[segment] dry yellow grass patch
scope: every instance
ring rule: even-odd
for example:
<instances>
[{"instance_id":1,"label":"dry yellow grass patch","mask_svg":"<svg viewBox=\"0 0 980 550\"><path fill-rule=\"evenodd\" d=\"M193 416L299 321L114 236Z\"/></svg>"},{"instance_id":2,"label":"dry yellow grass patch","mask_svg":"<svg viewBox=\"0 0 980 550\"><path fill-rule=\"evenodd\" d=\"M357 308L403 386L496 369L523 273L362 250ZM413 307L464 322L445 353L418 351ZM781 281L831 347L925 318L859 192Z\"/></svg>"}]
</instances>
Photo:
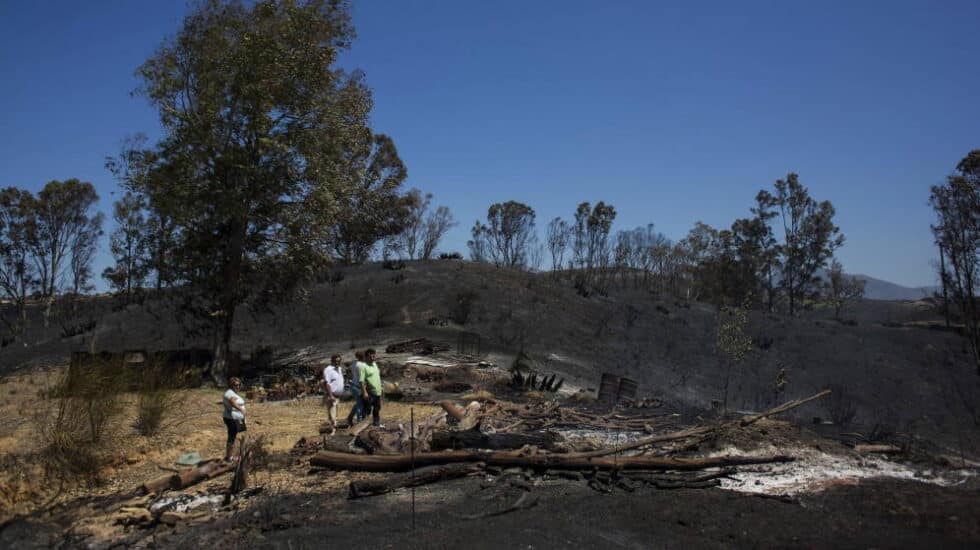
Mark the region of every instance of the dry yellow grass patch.
<instances>
[{"instance_id":1,"label":"dry yellow grass patch","mask_svg":"<svg viewBox=\"0 0 980 550\"><path fill-rule=\"evenodd\" d=\"M103 447L105 466L99 475L100 483L95 486L81 485L66 488L54 501L61 501L80 496L102 495L132 490L146 481L166 474L165 468L176 468L175 461L184 452L196 451L204 458L223 457L226 435L226 430L222 420L221 389L189 389L179 391L176 404L165 419L160 434L151 438L139 436L135 428L137 394L123 395L123 412L114 423ZM0 380L0 464L18 463L18 468L4 469L0 476L0 521L14 513L28 511L52 497L59 486L47 487L41 470L24 471L23 465L30 464L32 454L40 451L41 442L37 439L37 419L55 406L56 401L44 397L45 391L54 386L63 374L63 368L39 373L20 374ZM271 453L287 453L301 436L318 436L318 428L326 419L326 411L319 396L275 402L246 402L248 417L248 438L263 436ZM389 428L408 424L413 409L417 422L441 410L438 406L418 403L407 404L385 400L382 407L382 422ZM338 417L345 418L354 403L350 401L340 403ZM293 473L281 472L269 476L289 485Z\"/></svg>"}]
</instances>

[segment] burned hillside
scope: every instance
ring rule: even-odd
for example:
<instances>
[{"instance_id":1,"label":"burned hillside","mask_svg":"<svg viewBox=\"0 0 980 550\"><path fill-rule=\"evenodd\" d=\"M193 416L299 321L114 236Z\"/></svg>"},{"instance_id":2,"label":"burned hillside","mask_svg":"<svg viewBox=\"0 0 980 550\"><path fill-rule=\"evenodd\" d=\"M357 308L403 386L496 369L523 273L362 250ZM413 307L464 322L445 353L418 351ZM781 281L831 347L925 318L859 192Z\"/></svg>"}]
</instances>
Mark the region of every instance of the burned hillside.
<instances>
[{"instance_id":1,"label":"burned hillside","mask_svg":"<svg viewBox=\"0 0 980 550\"><path fill-rule=\"evenodd\" d=\"M577 387L597 389L602 372L637 380L642 395L692 409L709 410L723 399L726 372L714 344L720 317L716 308L706 304L665 298L646 291L614 289L606 296L583 298L565 281L556 282L550 273L535 274L458 261L407 262L404 269L390 270L376 264L338 269L299 300L273 305L269 311L253 311L243 305L231 342L245 362L276 370L274 358L312 346L340 352L375 342L395 342L424 336L456 347L460 333L477 334L483 350L507 366L523 350L541 371L559 373ZM954 331L942 330L941 317L926 303L859 302L847 308L844 322L835 321L827 311L813 311L798 317L751 311L746 329L753 346L746 359L729 373L729 409L760 410L780 402L784 396L812 393L831 386L838 390L833 407L826 405L801 420L842 421L898 433L924 434L944 442L974 442L972 413L977 397L964 340ZM181 329L173 303L164 298L118 308L111 297L86 300L80 317L94 322L89 331L64 338L58 326L26 335L24 343L0 349L0 360L8 371L25 365L66 363L72 351L178 350L210 347L209 335L195 337Z\"/></svg>"}]
</instances>

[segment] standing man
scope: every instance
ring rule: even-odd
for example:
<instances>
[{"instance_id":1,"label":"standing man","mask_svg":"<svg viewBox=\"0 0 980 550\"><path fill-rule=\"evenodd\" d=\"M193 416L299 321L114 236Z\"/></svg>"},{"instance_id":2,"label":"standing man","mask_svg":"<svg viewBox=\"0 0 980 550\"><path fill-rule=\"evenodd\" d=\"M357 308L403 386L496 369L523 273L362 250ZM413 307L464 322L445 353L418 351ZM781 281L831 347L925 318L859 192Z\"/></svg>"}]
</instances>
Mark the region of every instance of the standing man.
<instances>
[{"instance_id":1,"label":"standing man","mask_svg":"<svg viewBox=\"0 0 980 550\"><path fill-rule=\"evenodd\" d=\"M341 371L341 355L333 355L330 360L330 364L324 368L323 372L324 396L324 404L327 408L328 418L331 428L330 435L332 436L336 430L336 420L339 397L344 389L344 384L343 375Z\"/></svg>"},{"instance_id":2,"label":"standing man","mask_svg":"<svg viewBox=\"0 0 980 550\"><path fill-rule=\"evenodd\" d=\"M373 425L377 427L384 427L380 422L380 415L382 391L382 382L379 368L376 363L376 353L374 349L367 349L364 354L365 356L365 363L361 365L359 374L362 396L365 402L365 406L370 409L373 419Z\"/></svg>"},{"instance_id":3,"label":"standing man","mask_svg":"<svg viewBox=\"0 0 980 550\"><path fill-rule=\"evenodd\" d=\"M351 364L351 373L350 390L355 400L354 404L347 418L348 427L352 427L356 421L362 420L365 416L365 404L362 392L362 387L360 381L360 369L363 365L364 355L362 351L355 351L355 359Z\"/></svg>"}]
</instances>

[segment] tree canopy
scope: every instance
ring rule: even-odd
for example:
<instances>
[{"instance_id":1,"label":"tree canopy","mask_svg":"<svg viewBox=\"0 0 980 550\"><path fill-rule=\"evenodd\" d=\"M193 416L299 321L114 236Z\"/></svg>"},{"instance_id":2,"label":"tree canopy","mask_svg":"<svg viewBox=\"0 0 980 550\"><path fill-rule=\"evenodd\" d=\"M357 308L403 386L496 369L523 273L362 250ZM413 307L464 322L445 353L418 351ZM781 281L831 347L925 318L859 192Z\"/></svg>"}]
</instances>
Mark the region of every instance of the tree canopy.
<instances>
[{"instance_id":1,"label":"tree canopy","mask_svg":"<svg viewBox=\"0 0 980 550\"><path fill-rule=\"evenodd\" d=\"M236 306L252 297L270 298L288 290L328 260L333 225L344 205L363 199L365 187L379 184L386 190L405 176L390 138L374 136L367 124L372 99L360 72L347 73L335 66L340 52L351 45L354 35L347 3L339 0L273 1L248 2L208 0L188 15L176 36L169 39L136 71L142 82L138 92L158 110L164 136L153 147L126 150L114 164L129 190L145 196L149 208L168 223L173 239L174 278L182 281L200 318L214 319L217 341L213 378L223 380ZM361 212L371 223L370 212Z\"/></svg>"}]
</instances>

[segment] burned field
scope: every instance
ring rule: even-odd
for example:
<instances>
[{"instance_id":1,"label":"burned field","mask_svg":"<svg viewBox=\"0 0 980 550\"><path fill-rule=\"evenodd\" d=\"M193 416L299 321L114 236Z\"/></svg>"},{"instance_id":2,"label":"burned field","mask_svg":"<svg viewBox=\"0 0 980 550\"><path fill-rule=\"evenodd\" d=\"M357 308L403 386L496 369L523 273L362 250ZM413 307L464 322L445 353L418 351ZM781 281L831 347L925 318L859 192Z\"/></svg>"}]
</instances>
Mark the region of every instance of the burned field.
<instances>
[{"instance_id":1,"label":"burned field","mask_svg":"<svg viewBox=\"0 0 980 550\"><path fill-rule=\"evenodd\" d=\"M122 438L89 481L27 491L45 477L29 460L40 451L31 442L37 410L29 413L26 405L59 371L10 377L0 387L4 394L5 423L3 497L6 511L0 541L9 547L174 547L228 543L277 548L321 547L324 541L373 547L503 547L596 546L629 548L692 545L703 547L760 546L971 546L980 539L978 464L919 442L838 433L829 438L780 417L813 409L829 397L824 390L754 414L721 414L678 409L641 393L627 399L615 393L599 401L595 392L566 382L558 389L551 373L540 373L535 384L485 358L409 346L381 356L387 396L382 413L384 428L362 421L327 435L324 410L314 388L296 380L293 395L274 400L256 378L248 389L251 424L239 464L220 462L224 436L215 406L221 394L207 389L181 390L180 419L156 438ZM315 360L316 348L281 358L284 364ZM339 411L344 418L352 403L346 400Z\"/></svg>"}]
</instances>

